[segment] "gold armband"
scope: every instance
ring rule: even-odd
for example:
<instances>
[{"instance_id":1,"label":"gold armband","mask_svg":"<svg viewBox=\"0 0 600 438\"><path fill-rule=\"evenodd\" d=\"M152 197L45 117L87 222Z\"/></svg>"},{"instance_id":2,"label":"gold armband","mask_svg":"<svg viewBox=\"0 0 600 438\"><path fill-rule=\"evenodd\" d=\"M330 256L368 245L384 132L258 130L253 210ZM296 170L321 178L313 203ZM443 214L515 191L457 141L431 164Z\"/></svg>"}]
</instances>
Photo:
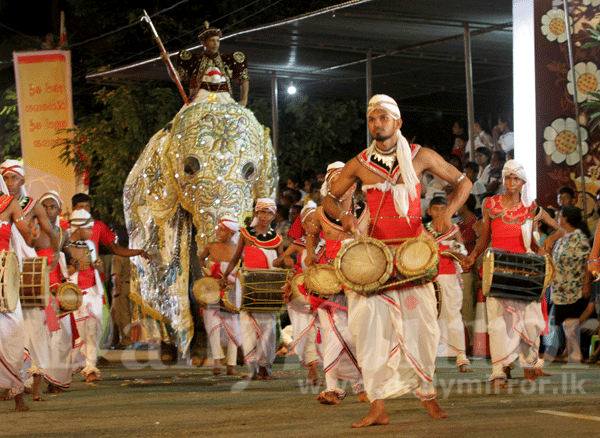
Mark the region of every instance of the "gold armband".
<instances>
[{"instance_id":1,"label":"gold armband","mask_svg":"<svg viewBox=\"0 0 600 438\"><path fill-rule=\"evenodd\" d=\"M461 174L461 176L456 180L455 185L457 185L465 178L465 174L463 174L465 173Z\"/></svg>"},{"instance_id":2,"label":"gold armband","mask_svg":"<svg viewBox=\"0 0 600 438\"><path fill-rule=\"evenodd\" d=\"M14 222L17 223L22 221L25 220L24 216L20 216L22 217L16 219Z\"/></svg>"},{"instance_id":3,"label":"gold armband","mask_svg":"<svg viewBox=\"0 0 600 438\"><path fill-rule=\"evenodd\" d=\"M332 198L337 202L339 202L339 198L335 197L328 189L327 196L330 196Z\"/></svg>"}]
</instances>

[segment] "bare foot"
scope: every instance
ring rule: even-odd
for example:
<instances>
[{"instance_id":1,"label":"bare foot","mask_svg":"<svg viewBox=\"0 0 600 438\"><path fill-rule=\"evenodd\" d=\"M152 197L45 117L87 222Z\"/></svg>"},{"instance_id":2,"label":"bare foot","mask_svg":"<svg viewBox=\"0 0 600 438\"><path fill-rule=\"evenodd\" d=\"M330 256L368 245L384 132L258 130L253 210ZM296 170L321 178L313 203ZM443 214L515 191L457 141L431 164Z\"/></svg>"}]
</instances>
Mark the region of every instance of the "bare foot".
<instances>
[{"instance_id":1,"label":"bare foot","mask_svg":"<svg viewBox=\"0 0 600 438\"><path fill-rule=\"evenodd\" d=\"M316 386L319 384L320 380L319 371L318 372L317 362L313 363L309 366L309 370L307 378L307 383L312 386Z\"/></svg>"},{"instance_id":2,"label":"bare foot","mask_svg":"<svg viewBox=\"0 0 600 438\"><path fill-rule=\"evenodd\" d=\"M221 373L221 367L219 366L217 366L213 368L213 375L220 375Z\"/></svg>"},{"instance_id":3,"label":"bare foot","mask_svg":"<svg viewBox=\"0 0 600 438\"><path fill-rule=\"evenodd\" d=\"M41 389L40 385L42 376L39 374L37 374L33 376L33 392L34 398L33 396L33 401L45 401L42 397Z\"/></svg>"},{"instance_id":4,"label":"bare foot","mask_svg":"<svg viewBox=\"0 0 600 438\"><path fill-rule=\"evenodd\" d=\"M52 394L60 394L65 392L64 389L60 388L60 387L53 384L48 384L47 391Z\"/></svg>"},{"instance_id":5,"label":"bare foot","mask_svg":"<svg viewBox=\"0 0 600 438\"><path fill-rule=\"evenodd\" d=\"M230 365L227 366L227 371L226 375L231 376L239 376L240 374L234 371L234 366Z\"/></svg>"},{"instance_id":6,"label":"bare foot","mask_svg":"<svg viewBox=\"0 0 600 438\"><path fill-rule=\"evenodd\" d=\"M462 373L470 373L475 371L468 366L470 365L464 364L463 364L459 366L459 371Z\"/></svg>"},{"instance_id":7,"label":"bare foot","mask_svg":"<svg viewBox=\"0 0 600 438\"><path fill-rule=\"evenodd\" d=\"M267 380L275 380L276 378L272 373L270 369L267 369L266 367L260 366L262 367L259 367L258 379Z\"/></svg>"},{"instance_id":8,"label":"bare foot","mask_svg":"<svg viewBox=\"0 0 600 438\"><path fill-rule=\"evenodd\" d=\"M513 366L509 365L504 367L503 368L503 372L505 373L506 377L506 379L510 379L512 378L511 373Z\"/></svg>"},{"instance_id":9,"label":"bare foot","mask_svg":"<svg viewBox=\"0 0 600 438\"><path fill-rule=\"evenodd\" d=\"M40 396L34 396L32 400L35 401L45 401L45 399Z\"/></svg>"},{"instance_id":10,"label":"bare foot","mask_svg":"<svg viewBox=\"0 0 600 438\"><path fill-rule=\"evenodd\" d=\"M366 392L363 391L358 394L357 402L359 403L366 402L370 402L370 401L366 393Z\"/></svg>"},{"instance_id":11,"label":"bare foot","mask_svg":"<svg viewBox=\"0 0 600 438\"><path fill-rule=\"evenodd\" d=\"M339 404L339 398L336 392L330 392L322 391L317 397L317 401L322 404L332 405L336 405Z\"/></svg>"},{"instance_id":12,"label":"bare foot","mask_svg":"<svg viewBox=\"0 0 600 438\"><path fill-rule=\"evenodd\" d=\"M351 427L355 428L364 427L375 425L385 425L389 424L389 419L386 412L384 402L381 398L372 402L371 403L371 407L369 412L360 422L351 424Z\"/></svg>"},{"instance_id":13,"label":"bare foot","mask_svg":"<svg viewBox=\"0 0 600 438\"><path fill-rule=\"evenodd\" d=\"M508 385L505 379L503 378L495 378L492 382L492 388L495 389L503 389L508 388Z\"/></svg>"},{"instance_id":14,"label":"bare foot","mask_svg":"<svg viewBox=\"0 0 600 438\"><path fill-rule=\"evenodd\" d=\"M444 412L435 399L429 400L421 400L422 405L428 410L430 416L435 419L447 418L450 416Z\"/></svg>"},{"instance_id":15,"label":"bare foot","mask_svg":"<svg viewBox=\"0 0 600 438\"><path fill-rule=\"evenodd\" d=\"M21 393L15 396L15 412L26 412L30 410L28 406L26 404L23 397L23 393Z\"/></svg>"},{"instance_id":16,"label":"bare foot","mask_svg":"<svg viewBox=\"0 0 600 438\"><path fill-rule=\"evenodd\" d=\"M97 381L101 381L102 379L94 372L93 372L89 374L86 379L86 383L91 383Z\"/></svg>"},{"instance_id":17,"label":"bare foot","mask_svg":"<svg viewBox=\"0 0 600 438\"><path fill-rule=\"evenodd\" d=\"M550 376L552 375L548 373L539 368L531 369L533 368L525 368L524 371L524 377L528 382L532 382L536 380L538 377L543 376Z\"/></svg>"}]
</instances>

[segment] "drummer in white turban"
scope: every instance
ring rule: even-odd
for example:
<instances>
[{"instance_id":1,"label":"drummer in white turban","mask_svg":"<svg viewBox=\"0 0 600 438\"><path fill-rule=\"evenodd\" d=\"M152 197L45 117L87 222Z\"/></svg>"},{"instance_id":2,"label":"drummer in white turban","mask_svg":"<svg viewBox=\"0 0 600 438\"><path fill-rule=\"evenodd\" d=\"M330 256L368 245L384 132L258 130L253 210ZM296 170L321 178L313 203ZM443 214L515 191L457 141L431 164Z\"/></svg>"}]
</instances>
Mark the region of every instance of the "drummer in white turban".
<instances>
[{"instance_id":1,"label":"drummer in white turban","mask_svg":"<svg viewBox=\"0 0 600 438\"><path fill-rule=\"evenodd\" d=\"M240 233L241 237L235 252L223 274L226 279L233 271L243 256L244 266L248 268L261 269L272 269L274 260L283 254L282 237L275 230L272 224L276 211L276 205L274 200L267 198L260 198L256 200L255 213L255 218L250 226L242 229ZM275 358L276 326L276 312L266 311L244 311L240 313L244 354L244 361L249 371L248 377L254 379L274 379L271 370ZM236 288L241 290L240 279L236 278Z\"/></svg>"},{"instance_id":2,"label":"drummer in white turban","mask_svg":"<svg viewBox=\"0 0 600 438\"><path fill-rule=\"evenodd\" d=\"M472 186L469 180L434 151L408 142L401 132L402 122L400 111L394 99L385 95L375 95L369 102L367 113L368 128L374 139L372 145L347 163L324 199L323 208L330 217L339 219L345 232L359 234L357 219L340 207L340 199L352 185L361 180L366 193L370 215L368 236L384 241L394 252L397 245L410 238L419 236L422 232L420 200L420 179L424 171L428 171L455 187L445 212L432 223L435 230L442 233L451 230L451 218L467 198ZM360 421L351 426L358 427L389 423L384 402L384 398L397 397L413 390L433 418L443 418L447 416L435 400L434 374L436 349L439 339L439 330L436 323L437 310L433 284L407 285L386 290L368 297L347 290L350 329L356 341L357 359L362 371L365 388L371 404L370 412Z\"/></svg>"},{"instance_id":3,"label":"drummer in white turban","mask_svg":"<svg viewBox=\"0 0 600 438\"><path fill-rule=\"evenodd\" d=\"M234 368L237 362L237 350L242 344L240 321L239 313L223 310L218 306L214 308L205 308L202 313L214 364L213 374L217 375L221 374L221 361L224 357L222 346L227 348L226 362L227 366L227 375L236 375ZM206 245L199 257L200 266L207 275L219 280L223 278L223 273L237 248L240 226L238 220L231 216L225 215L219 219L216 231L216 241L211 242ZM234 287L221 291L223 301L233 310L234 306L239 309L241 297L237 288ZM235 280L235 269L227 278L232 284ZM208 268L205 267L205 259L208 259Z\"/></svg>"},{"instance_id":4,"label":"drummer in white turban","mask_svg":"<svg viewBox=\"0 0 600 438\"><path fill-rule=\"evenodd\" d=\"M493 367L490 379L496 388L507 387L506 381L509 377L513 362L518 358L527 380L532 382L539 376L548 375L541 369L543 362L539 355L540 335L545 327L545 323L540 303L536 301L531 302L518 299L499 298L488 296L486 302L491 355ZM528 179L523 166L515 160L509 160L502 170L504 193L486 199L482 207L483 219L483 227L477 244L470 255L461 262L465 269L471 268L476 258L488 247L519 253L531 253L540 250L533 238L533 223L542 214L537 212L536 205L530 193Z\"/></svg>"}]
</instances>

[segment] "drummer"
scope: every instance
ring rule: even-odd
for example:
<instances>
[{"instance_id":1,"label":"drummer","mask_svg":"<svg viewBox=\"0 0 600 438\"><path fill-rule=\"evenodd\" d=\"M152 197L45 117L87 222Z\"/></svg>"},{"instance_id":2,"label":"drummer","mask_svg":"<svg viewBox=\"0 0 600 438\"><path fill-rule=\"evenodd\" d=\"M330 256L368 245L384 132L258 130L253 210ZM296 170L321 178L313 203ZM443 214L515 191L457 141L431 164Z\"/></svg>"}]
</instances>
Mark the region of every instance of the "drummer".
<instances>
[{"instance_id":1,"label":"drummer","mask_svg":"<svg viewBox=\"0 0 600 438\"><path fill-rule=\"evenodd\" d=\"M458 226L454 225L449 233L439 233L433 229L431 222L424 224L426 229L432 236L440 251L440 261L436 280L439 284L441 297L441 309L438 318L438 322L440 329L440 342L437 355L444 357L456 357L456 364L461 372L471 372L470 363L466 356L465 349L465 328L461 313L463 293L456 260L463 258L467 253ZM448 203L447 198L440 196L436 196L431 199L427 212L432 219L439 217L444 211Z\"/></svg>"},{"instance_id":2,"label":"drummer","mask_svg":"<svg viewBox=\"0 0 600 438\"><path fill-rule=\"evenodd\" d=\"M541 305L538 301L530 302L521 300L487 297L488 332L490 340L490 349L493 366L490 378L495 388L506 388L512 364L518 357L526 380L533 381L539 376L549 375L542 370L543 360L539 355L540 335L545 327ZM475 259L487 248L491 240L491 247L521 253L529 253L540 250L533 237L532 227L536 217L536 205L529 191L529 183L523 166L514 159L505 163L502 173L504 193L486 199L482 207L483 219L482 232L475 248L461 263L466 270L473 265Z\"/></svg>"},{"instance_id":3,"label":"drummer","mask_svg":"<svg viewBox=\"0 0 600 438\"><path fill-rule=\"evenodd\" d=\"M292 342L286 347L295 351L303 365L309 369L307 380L308 384L314 386L320 383L318 367L319 361L316 342L316 323L317 313L307 301L303 301L301 306L294 300L288 300L287 307L292 326ZM286 250L283 255L274 261L274 266L283 266L287 268L293 268L295 276L300 275L306 268L306 258L307 252L306 243L307 235L305 234L293 242ZM308 201L300 213L302 227L305 231L312 228L316 216L317 204L313 201ZM325 243L321 238L317 245L317 252L324 251ZM296 262L292 257L296 256Z\"/></svg>"},{"instance_id":4,"label":"drummer","mask_svg":"<svg viewBox=\"0 0 600 438\"><path fill-rule=\"evenodd\" d=\"M54 263L54 256L49 235L41 229L40 234L33 244L38 256L48 258L48 266L55 266L53 270L49 271L49 282L51 291L55 291L68 275L66 268L66 258L63 254L68 250L68 243L69 233L60 227L59 217L61 213L63 203L57 191L49 191L41 196L39 201L45 211L54 233L58 239L61 250L59 263ZM48 392L55 394L63 393L64 389L69 387L72 381L72 375L70 357L72 352L73 338L72 328L75 324L72 312L58 318L60 330L50 333L50 348L45 377L48 382Z\"/></svg>"},{"instance_id":5,"label":"drummer","mask_svg":"<svg viewBox=\"0 0 600 438\"><path fill-rule=\"evenodd\" d=\"M24 346L25 332L23 316L19 299L13 311L0 311L0 400L6 400L13 395L15 400L15 411L19 412L30 411L23 398L24 384L21 371L24 359ZM7 194L8 190L0 178L0 251L9 251L11 234L20 233L26 243L32 244L33 236L29 224L25 219L21 208L17 201L11 196ZM4 291L5 294L19 295L19 290ZM16 231L14 226L11 231L12 224L16 225ZM15 276L20 274L16 271Z\"/></svg>"},{"instance_id":6,"label":"drummer","mask_svg":"<svg viewBox=\"0 0 600 438\"><path fill-rule=\"evenodd\" d=\"M221 375L221 361L224 357L222 346L227 348L227 375L238 375L234 370L237 360L237 348L242 345L240 322L239 314L230 313L224 310L206 308L203 312L203 317L211 351L211 355L214 362L213 375ZM217 240L206 245L199 257L199 264L203 271L208 275L219 280L223 278L223 272L235 253L239 237L240 226L237 220L231 216L224 215L218 222L216 233ZM239 309L241 298L236 288L232 287L229 292L228 300ZM234 282L235 268L228 278L230 282ZM204 266L207 258L209 259L208 269Z\"/></svg>"},{"instance_id":7,"label":"drummer","mask_svg":"<svg viewBox=\"0 0 600 438\"><path fill-rule=\"evenodd\" d=\"M370 216L369 235L395 247L408 238L420 235L422 231L420 200L420 176L427 170L454 186L453 195L445 211L432 225L439 232L448 232L451 228L450 219L467 198L472 185L466 177L432 150L409 144L401 133L402 121L397 103L388 95L375 95L369 102L367 113L368 128L375 140L370 147L348 162L323 201L323 208L330 217L340 219L342 230L358 235L360 234L356 217L340 206L341 197L360 179L366 192ZM369 298L347 290L350 329L356 341L358 361L362 371L367 394L371 403L371 411L361 420L351 426L358 427L389 423L384 398L398 397L414 389L432 418L443 418L448 416L436 402L433 379L435 370L435 355L439 339L439 329L436 322L437 312L434 286L430 283L396 290L388 290Z\"/></svg>"},{"instance_id":8,"label":"drummer","mask_svg":"<svg viewBox=\"0 0 600 438\"><path fill-rule=\"evenodd\" d=\"M364 388L363 378L356 357L356 346L348 324L348 304L344 294L337 294L325 300L319 300L317 313L318 313L322 336L322 350L326 384L326 389L320 393L316 400L323 404L337 404L346 396L346 392L338 386L340 380L346 380L354 383L353 392L358 395L358 402L369 402L368 398ZM344 232L339 216L333 217L327 214L323 208L318 207L312 226L307 231L307 265L320 264L332 265L334 260L344 241L352 236ZM339 199L339 205L343 211L342 215L348 215L354 217L357 221L359 229L366 231L368 224L368 211L365 202L353 199L357 184L353 184ZM326 195L331 185L337 181L344 166L344 162L334 162L328 166L322 192ZM314 249L321 233L327 244L322 257L317 258ZM313 301L318 301L316 297L311 297Z\"/></svg>"},{"instance_id":9,"label":"drummer","mask_svg":"<svg viewBox=\"0 0 600 438\"><path fill-rule=\"evenodd\" d=\"M254 219L250 226L241 230L241 237L235 252L223 274L224 279L228 278L242 258L245 266L249 268L272 269L274 260L283 254L282 237L275 230L272 225L276 211L276 202L268 198L259 198L256 202ZM253 379L275 379L272 373L272 366L275 359L276 329L276 312L252 312L242 311L240 314L244 355L244 361L250 371L246 377ZM236 287L242 288L238 279L236 283Z\"/></svg>"},{"instance_id":10,"label":"drummer","mask_svg":"<svg viewBox=\"0 0 600 438\"><path fill-rule=\"evenodd\" d=\"M48 306L46 309L39 307L23 307L23 314L26 329L25 334L25 347L30 364L27 374L32 376L33 381L32 388L34 401L43 401L40 386L41 378L45 373L45 369L48 363L51 330L57 330L58 326L52 306ZM57 236L53 233L51 225L41 204L34 199L28 196L24 184L24 171L23 164L17 160L6 160L0 166L0 172L10 195L19 201L25 218L28 222L39 224L39 230L44 231L49 237L49 241L53 256L53 262L48 266L51 272L58 262L59 246ZM37 252L20 237L17 233L12 243L12 247L21 264L24 258L37 257Z\"/></svg>"}]
</instances>

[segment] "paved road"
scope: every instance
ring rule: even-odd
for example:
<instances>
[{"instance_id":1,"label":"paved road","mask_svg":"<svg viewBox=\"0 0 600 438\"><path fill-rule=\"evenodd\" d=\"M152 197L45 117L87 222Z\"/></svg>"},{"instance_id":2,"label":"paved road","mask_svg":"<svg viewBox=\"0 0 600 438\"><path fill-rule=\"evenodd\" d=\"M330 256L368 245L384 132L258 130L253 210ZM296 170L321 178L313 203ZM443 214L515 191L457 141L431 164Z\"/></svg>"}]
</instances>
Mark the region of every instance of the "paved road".
<instances>
[{"instance_id":1,"label":"paved road","mask_svg":"<svg viewBox=\"0 0 600 438\"><path fill-rule=\"evenodd\" d=\"M545 368L554 375L529 384L522 379L522 370L514 370L510 388L495 395L485 379L491 370L490 361L474 361L475 373L461 374L445 360L438 359L437 384L438 400L443 409L450 414L450 419L432 420L412 393L386 402L391 424L358 430L349 428L350 423L359 420L368 410L368 405L356 403L356 397L350 394L337 406L322 406L314 398L320 390L306 387L304 381L306 373L292 356L274 366L278 380L247 382L235 377L213 376L210 368L195 368L182 363L165 367L158 359L157 352L139 352L125 351L106 354L113 362L102 370L103 381L87 385L79 375L68 392L58 396L46 394L46 402L32 402L27 395L31 413L12 413L13 402L0 402L0 436L15 437L255 437L265 438L373 436L432 437L506 437L514 438L597 437L600 429L600 365L591 366L550 364Z\"/></svg>"}]
</instances>

